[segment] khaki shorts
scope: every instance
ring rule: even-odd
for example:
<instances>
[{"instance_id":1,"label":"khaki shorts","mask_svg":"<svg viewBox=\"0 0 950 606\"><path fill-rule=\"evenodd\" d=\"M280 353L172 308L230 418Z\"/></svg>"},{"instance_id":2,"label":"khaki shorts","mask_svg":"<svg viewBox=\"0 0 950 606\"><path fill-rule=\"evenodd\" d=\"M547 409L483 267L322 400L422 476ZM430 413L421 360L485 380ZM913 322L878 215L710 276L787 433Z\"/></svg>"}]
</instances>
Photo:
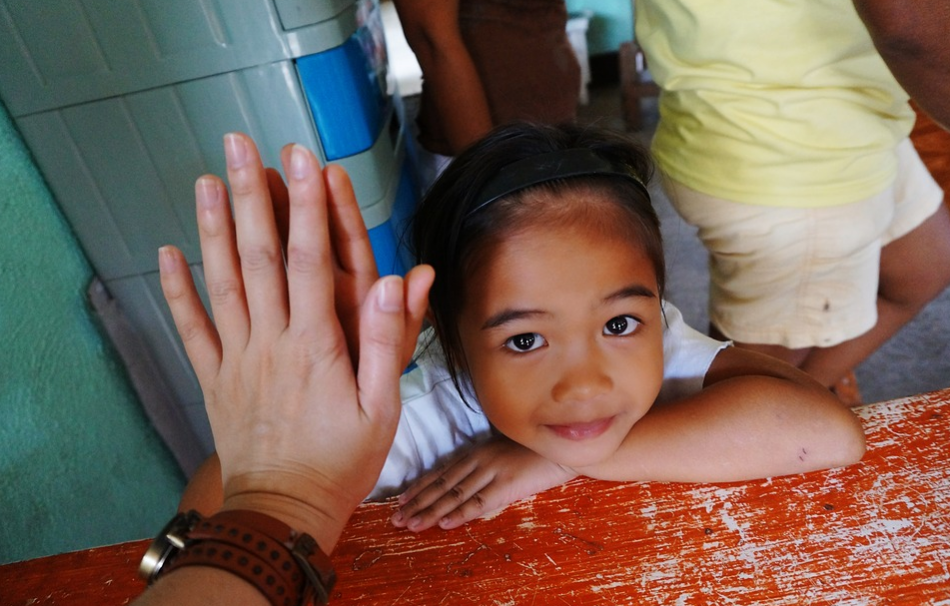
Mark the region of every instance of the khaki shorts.
<instances>
[{"instance_id":1,"label":"khaki shorts","mask_svg":"<svg viewBox=\"0 0 950 606\"><path fill-rule=\"evenodd\" d=\"M710 254L710 320L725 336L739 342L780 345L788 348L829 347L858 336L872 328L877 320L877 295L881 247L917 228L938 209L944 195L925 167L908 138L898 146L899 170L895 184L876 196L850 204L824 208L782 208L736 203L709 196L666 178L663 185L674 207L687 222L698 228L698 235Z\"/></svg>"}]
</instances>

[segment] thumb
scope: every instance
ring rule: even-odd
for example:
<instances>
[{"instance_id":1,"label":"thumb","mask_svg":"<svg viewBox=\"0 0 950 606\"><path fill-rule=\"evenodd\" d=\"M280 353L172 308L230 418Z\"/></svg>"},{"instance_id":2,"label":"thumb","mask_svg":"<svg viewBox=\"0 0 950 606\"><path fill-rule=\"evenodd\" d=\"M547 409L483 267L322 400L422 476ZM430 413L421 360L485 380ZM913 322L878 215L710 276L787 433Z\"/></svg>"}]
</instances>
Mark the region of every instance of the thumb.
<instances>
[{"instance_id":1,"label":"thumb","mask_svg":"<svg viewBox=\"0 0 950 606\"><path fill-rule=\"evenodd\" d=\"M404 281L398 276L391 275L378 279L371 288L363 303L360 319L360 338L357 383L362 411L374 422L382 423L393 422L398 418L400 406L399 381L403 368L402 359L407 337L406 330L406 314L404 300Z\"/></svg>"}]
</instances>

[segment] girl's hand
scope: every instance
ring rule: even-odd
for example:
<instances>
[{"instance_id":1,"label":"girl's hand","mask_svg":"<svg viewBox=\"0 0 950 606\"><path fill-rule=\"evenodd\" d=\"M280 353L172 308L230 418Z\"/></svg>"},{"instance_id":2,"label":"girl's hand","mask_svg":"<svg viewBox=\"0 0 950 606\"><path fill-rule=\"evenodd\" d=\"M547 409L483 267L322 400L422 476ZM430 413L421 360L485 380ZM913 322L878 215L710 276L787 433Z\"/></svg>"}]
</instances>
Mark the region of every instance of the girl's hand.
<instances>
[{"instance_id":1,"label":"girl's hand","mask_svg":"<svg viewBox=\"0 0 950 606\"><path fill-rule=\"evenodd\" d=\"M369 237L349 176L342 168L330 165L324 172L325 182L333 203L328 205L331 243L334 255L334 286L336 314L342 326L354 367L357 363L359 352L359 320L361 306L373 284L380 279ZM406 276L406 321L407 331L402 360L404 368L410 363L427 306L428 289L432 281L432 272L428 267L418 266L411 269ZM287 251L290 223L290 208L289 191L279 172L272 168L266 168L265 175L272 202L277 230L285 257ZM281 149L281 160L285 175L290 175L294 144L288 144Z\"/></svg>"},{"instance_id":2,"label":"girl's hand","mask_svg":"<svg viewBox=\"0 0 950 606\"><path fill-rule=\"evenodd\" d=\"M170 246L160 252L162 286L178 330L201 385L221 465L225 508L248 508L268 513L313 536L324 550L330 552L350 514L372 488L391 445L400 412L398 381L407 340L415 341L414 318L423 316L417 299L407 298L407 292L427 291L432 271L423 269L405 282L392 276L345 294L352 297L365 290L358 312L340 321L335 292L342 272L373 273L372 258L353 250L364 245L365 229L351 238L358 213L348 180L339 166L321 170L312 152L295 145L288 156L286 256L271 195L282 192L265 173L253 141L241 134L226 136L225 144L234 211L233 219L225 186L217 177L203 176L196 184L197 211L205 278L215 322L205 313L182 253ZM358 337L349 348L347 338L358 328Z\"/></svg>"},{"instance_id":3,"label":"girl's hand","mask_svg":"<svg viewBox=\"0 0 950 606\"><path fill-rule=\"evenodd\" d=\"M509 504L570 480L577 474L502 436L497 436L477 446L457 460L441 466L420 477L398 500L400 508L392 518L393 525L418 532L436 525L444 529L454 528L483 515L502 508Z\"/></svg>"}]
</instances>

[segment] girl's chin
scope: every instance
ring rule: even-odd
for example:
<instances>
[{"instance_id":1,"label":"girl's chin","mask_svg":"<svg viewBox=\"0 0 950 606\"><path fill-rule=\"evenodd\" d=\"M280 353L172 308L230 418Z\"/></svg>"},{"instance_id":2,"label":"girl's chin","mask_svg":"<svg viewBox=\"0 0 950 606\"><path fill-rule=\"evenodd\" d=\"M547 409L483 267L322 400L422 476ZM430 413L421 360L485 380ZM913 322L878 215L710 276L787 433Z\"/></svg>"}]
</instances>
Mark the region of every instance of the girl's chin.
<instances>
[{"instance_id":1,"label":"girl's chin","mask_svg":"<svg viewBox=\"0 0 950 606\"><path fill-rule=\"evenodd\" d=\"M552 462L573 469L577 469L597 465L610 459L616 452L619 444L609 443L605 441L596 445L592 444L568 444L552 445L548 444L544 450L535 450L540 454Z\"/></svg>"}]
</instances>

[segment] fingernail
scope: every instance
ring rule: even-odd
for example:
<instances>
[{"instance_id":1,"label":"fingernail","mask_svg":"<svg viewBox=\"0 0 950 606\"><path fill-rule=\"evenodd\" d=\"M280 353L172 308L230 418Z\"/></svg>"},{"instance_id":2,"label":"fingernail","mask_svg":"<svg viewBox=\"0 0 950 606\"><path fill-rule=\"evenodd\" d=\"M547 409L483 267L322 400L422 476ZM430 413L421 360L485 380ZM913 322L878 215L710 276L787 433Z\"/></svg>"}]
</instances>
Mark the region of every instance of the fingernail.
<instances>
[{"instance_id":1,"label":"fingernail","mask_svg":"<svg viewBox=\"0 0 950 606\"><path fill-rule=\"evenodd\" d=\"M158 259L160 271L164 273L169 273L175 270L175 261L172 252L172 248L169 246L161 246L158 251Z\"/></svg>"},{"instance_id":2,"label":"fingernail","mask_svg":"<svg viewBox=\"0 0 950 606\"><path fill-rule=\"evenodd\" d=\"M200 208L206 210L213 207L218 195L216 180L209 176L202 176L195 182L195 190L196 200Z\"/></svg>"},{"instance_id":3,"label":"fingernail","mask_svg":"<svg viewBox=\"0 0 950 606\"><path fill-rule=\"evenodd\" d=\"M392 521L394 524L398 524L402 522L404 518L402 512L396 512L392 517Z\"/></svg>"},{"instance_id":4,"label":"fingernail","mask_svg":"<svg viewBox=\"0 0 950 606\"><path fill-rule=\"evenodd\" d=\"M413 517L408 522L407 526L410 530L418 528L422 522L421 518L417 517Z\"/></svg>"},{"instance_id":5,"label":"fingernail","mask_svg":"<svg viewBox=\"0 0 950 606\"><path fill-rule=\"evenodd\" d=\"M309 164L307 156L307 151L301 145L294 144L291 151L290 173L290 177L297 180L301 180L307 177L309 172Z\"/></svg>"},{"instance_id":6,"label":"fingernail","mask_svg":"<svg viewBox=\"0 0 950 606\"><path fill-rule=\"evenodd\" d=\"M225 152L228 169L238 169L246 164L248 155L246 144L243 137L235 133L229 133L225 135Z\"/></svg>"},{"instance_id":7,"label":"fingernail","mask_svg":"<svg viewBox=\"0 0 950 606\"><path fill-rule=\"evenodd\" d=\"M381 283L378 289L377 304L380 310L392 313L403 311L403 297L402 280L397 276L387 276L381 279Z\"/></svg>"}]
</instances>

